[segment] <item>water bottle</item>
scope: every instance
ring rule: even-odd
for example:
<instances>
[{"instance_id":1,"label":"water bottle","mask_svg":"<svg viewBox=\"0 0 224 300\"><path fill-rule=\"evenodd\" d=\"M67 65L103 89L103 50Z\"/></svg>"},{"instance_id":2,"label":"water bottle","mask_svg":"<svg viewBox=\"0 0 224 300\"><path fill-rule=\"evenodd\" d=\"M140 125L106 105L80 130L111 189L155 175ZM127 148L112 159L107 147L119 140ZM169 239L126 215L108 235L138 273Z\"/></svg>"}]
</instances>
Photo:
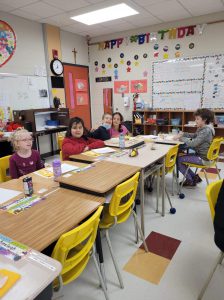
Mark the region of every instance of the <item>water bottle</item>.
<instances>
[{"instance_id":1,"label":"water bottle","mask_svg":"<svg viewBox=\"0 0 224 300\"><path fill-rule=\"evenodd\" d=\"M125 137L123 133L121 133L119 137L119 147L120 149L124 149L125 147Z\"/></svg>"},{"instance_id":2,"label":"water bottle","mask_svg":"<svg viewBox=\"0 0 224 300\"><path fill-rule=\"evenodd\" d=\"M55 179L60 176L61 176L62 172L61 167L61 161L59 159L55 159L52 164L53 169L54 179Z\"/></svg>"}]
</instances>

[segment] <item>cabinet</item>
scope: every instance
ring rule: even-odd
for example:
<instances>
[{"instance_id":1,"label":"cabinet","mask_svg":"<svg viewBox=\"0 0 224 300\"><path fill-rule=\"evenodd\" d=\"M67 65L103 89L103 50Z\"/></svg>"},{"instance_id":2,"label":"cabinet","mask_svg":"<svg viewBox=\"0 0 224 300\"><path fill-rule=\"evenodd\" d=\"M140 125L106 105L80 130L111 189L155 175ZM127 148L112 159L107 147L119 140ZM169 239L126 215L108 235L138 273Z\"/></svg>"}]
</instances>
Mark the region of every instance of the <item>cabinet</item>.
<instances>
[{"instance_id":1,"label":"cabinet","mask_svg":"<svg viewBox=\"0 0 224 300\"><path fill-rule=\"evenodd\" d=\"M194 111L172 110L134 110L132 114L133 124L132 132L134 136L140 134L148 135L153 134L155 135L159 133L167 133L172 132L173 129L177 130L178 128L180 131L195 132L197 127L191 123L195 121L194 115ZM216 136L224 136L224 124L215 124L215 128ZM224 110L217 110L213 112L215 112L215 116L224 116Z\"/></svg>"}]
</instances>

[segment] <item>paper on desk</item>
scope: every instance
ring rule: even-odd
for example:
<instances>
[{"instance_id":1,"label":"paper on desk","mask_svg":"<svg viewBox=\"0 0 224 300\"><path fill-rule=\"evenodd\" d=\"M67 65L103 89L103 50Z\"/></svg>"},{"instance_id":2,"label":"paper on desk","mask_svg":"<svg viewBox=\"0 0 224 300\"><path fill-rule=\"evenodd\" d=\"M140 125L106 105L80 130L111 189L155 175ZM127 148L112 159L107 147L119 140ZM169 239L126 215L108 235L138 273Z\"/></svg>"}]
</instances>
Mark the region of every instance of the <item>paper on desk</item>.
<instances>
[{"instance_id":1,"label":"paper on desk","mask_svg":"<svg viewBox=\"0 0 224 300\"><path fill-rule=\"evenodd\" d=\"M35 172L34 173L38 175L47 178L45 177L49 178L53 177L53 168L51 167L47 167L49 168L42 169ZM62 170L62 174L72 171L79 168L80 167L74 166L76 165L71 165L66 163L62 163L61 168Z\"/></svg>"},{"instance_id":2,"label":"paper on desk","mask_svg":"<svg viewBox=\"0 0 224 300\"><path fill-rule=\"evenodd\" d=\"M98 154L104 154L116 152L116 150L109 147L102 147L104 148L93 149L92 151Z\"/></svg>"},{"instance_id":3,"label":"paper on desk","mask_svg":"<svg viewBox=\"0 0 224 300\"><path fill-rule=\"evenodd\" d=\"M142 135L140 136L144 138L142 139L158 139L158 136L154 135Z\"/></svg>"},{"instance_id":4,"label":"paper on desk","mask_svg":"<svg viewBox=\"0 0 224 300\"><path fill-rule=\"evenodd\" d=\"M0 194L1 196L0 201L0 205L17 196L23 192L9 189L0 188Z\"/></svg>"}]
</instances>

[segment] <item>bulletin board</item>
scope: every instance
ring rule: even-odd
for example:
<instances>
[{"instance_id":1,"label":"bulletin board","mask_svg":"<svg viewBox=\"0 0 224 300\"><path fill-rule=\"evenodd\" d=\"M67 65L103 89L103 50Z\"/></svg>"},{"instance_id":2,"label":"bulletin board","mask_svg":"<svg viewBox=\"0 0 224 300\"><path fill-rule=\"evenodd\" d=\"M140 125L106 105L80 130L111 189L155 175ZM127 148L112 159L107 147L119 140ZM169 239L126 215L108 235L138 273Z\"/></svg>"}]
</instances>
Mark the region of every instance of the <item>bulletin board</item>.
<instances>
[{"instance_id":1,"label":"bulletin board","mask_svg":"<svg viewBox=\"0 0 224 300\"><path fill-rule=\"evenodd\" d=\"M50 107L48 86L47 77L39 76L28 76L9 74L0 74L0 106L3 110L9 107L13 110L29 109L46 108Z\"/></svg>"},{"instance_id":2,"label":"bulletin board","mask_svg":"<svg viewBox=\"0 0 224 300\"><path fill-rule=\"evenodd\" d=\"M152 81L152 90L153 108L158 109L175 109L194 110L200 107L219 109L224 108L224 55L213 55L215 56L192 57L193 58L176 59L164 61L154 62L152 68L153 72Z\"/></svg>"}]
</instances>

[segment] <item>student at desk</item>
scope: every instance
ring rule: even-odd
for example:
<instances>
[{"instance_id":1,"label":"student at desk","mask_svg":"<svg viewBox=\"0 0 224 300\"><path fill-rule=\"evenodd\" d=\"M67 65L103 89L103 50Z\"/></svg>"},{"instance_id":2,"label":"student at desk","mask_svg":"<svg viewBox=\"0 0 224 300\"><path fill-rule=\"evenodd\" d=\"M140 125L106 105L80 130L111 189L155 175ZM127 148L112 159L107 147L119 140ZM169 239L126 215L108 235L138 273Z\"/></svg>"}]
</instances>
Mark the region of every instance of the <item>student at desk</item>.
<instances>
[{"instance_id":1,"label":"student at desk","mask_svg":"<svg viewBox=\"0 0 224 300\"><path fill-rule=\"evenodd\" d=\"M68 160L71 155L77 154L94 149L104 147L104 143L103 141L87 137L87 130L84 125L84 123L82 119L78 117L73 117L70 121L65 137L62 143L62 150L63 160Z\"/></svg>"},{"instance_id":2,"label":"student at desk","mask_svg":"<svg viewBox=\"0 0 224 300\"><path fill-rule=\"evenodd\" d=\"M10 158L9 166L9 170L10 176L14 179L18 178L29 173L31 173L44 167L44 163L41 160L40 155L38 151L32 149L32 141L33 141L30 131L29 133L26 129L20 128L18 128L11 136L11 142L13 146L15 152Z\"/></svg>"},{"instance_id":3,"label":"student at desk","mask_svg":"<svg viewBox=\"0 0 224 300\"><path fill-rule=\"evenodd\" d=\"M211 143L215 134L215 130L211 123L215 122L214 121L214 113L208 109L202 108L204 109L198 109L194 114L197 127L197 131L194 133L189 133L185 132L180 134L175 137L176 141L178 139L183 142L184 142L187 147L195 150L195 154L189 154L178 157L178 170L183 174L185 174L187 167L184 163L187 162L196 164L203 165L207 163L207 153ZM202 179L190 169L186 175L186 179L182 186L194 187L197 183L201 183Z\"/></svg>"},{"instance_id":4,"label":"student at desk","mask_svg":"<svg viewBox=\"0 0 224 300\"><path fill-rule=\"evenodd\" d=\"M124 119L121 113L119 112L114 112L112 116L112 126L110 130L110 136L111 138L115 137L119 137L119 136L121 133L125 135L127 135L129 133L127 128L123 125L122 124L124 120Z\"/></svg>"},{"instance_id":5,"label":"student at desk","mask_svg":"<svg viewBox=\"0 0 224 300\"><path fill-rule=\"evenodd\" d=\"M106 140L110 139L110 130L112 123L112 115L108 113L104 113L102 117L102 125L100 125L97 129L90 132L88 136L93 138L103 140L103 141Z\"/></svg>"}]
</instances>

